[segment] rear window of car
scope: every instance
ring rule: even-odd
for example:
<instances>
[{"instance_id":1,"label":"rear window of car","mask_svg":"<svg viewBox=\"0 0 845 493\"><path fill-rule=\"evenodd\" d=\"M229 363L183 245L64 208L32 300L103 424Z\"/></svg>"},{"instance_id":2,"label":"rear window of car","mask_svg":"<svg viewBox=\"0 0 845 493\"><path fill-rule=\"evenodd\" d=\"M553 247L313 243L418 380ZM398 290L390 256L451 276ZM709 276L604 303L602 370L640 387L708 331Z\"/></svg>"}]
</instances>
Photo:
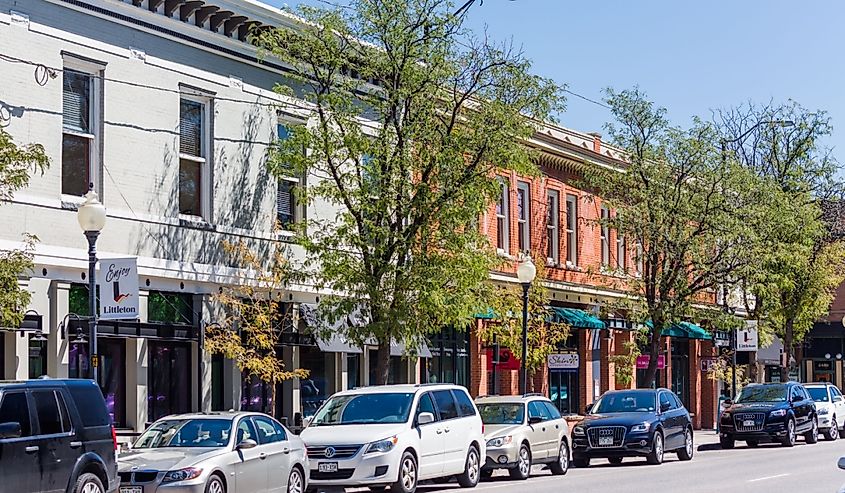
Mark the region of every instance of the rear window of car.
<instances>
[{"instance_id":1,"label":"rear window of car","mask_svg":"<svg viewBox=\"0 0 845 493\"><path fill-rule=\"evenodd\" d=\"M456 399L458 406L459 413L463 417L476 415L476 410L471 400L464 390L452 390L453 393Z\"/></svg>"},{"instance_id":2,"label":"rear window of car","mask_svg":"<svg viewBox=\"0 0 845 493\"><path fill-rule=\"evenodd\" d=\"M89 427L106 426L111 424L111 420L108 413L103 397L102 393L98 386L92 385L68 385L68 389L76 405L77 410L84 426Z\"/></svg>"}]
</instances>

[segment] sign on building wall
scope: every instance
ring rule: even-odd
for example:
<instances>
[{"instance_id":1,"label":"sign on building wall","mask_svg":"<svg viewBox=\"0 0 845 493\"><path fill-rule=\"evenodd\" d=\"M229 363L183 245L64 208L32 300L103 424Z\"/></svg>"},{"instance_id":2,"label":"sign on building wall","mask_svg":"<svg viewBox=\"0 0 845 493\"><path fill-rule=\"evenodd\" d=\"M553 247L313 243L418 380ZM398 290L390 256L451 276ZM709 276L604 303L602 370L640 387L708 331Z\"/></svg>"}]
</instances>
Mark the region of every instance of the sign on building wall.
<instances>
[{"instance_id":1,"label":"sign on building wall","mask_svg":"<svg viewBox=\"0 0 845 493\"><path fill-rule=\"evenodd\" d=\"M576 353L561 353L557 354L550 354L547 359L548 363L548 367L550 371L577 371L580 365L580 356Z\"/></svg>"},{"instance_id":2,"label":"sign on building wall","mask_svg":"<svg viewBox=\"0 0 845 493\"><path fill-rule=\"evenodd\" d=\"M99 264L100 308L99 318L104 320L121 319L137 319L139 315L139 290L137 264L137 258L114 258L110 259L100 259Z\"/></svg>"},{"instance_id":3,"label":"sign on building wall","mask_svg":"<svg viewBox=\"0 0 845 493\"><path fill-rule=\"evenodd\" d=\"M636 363L636 369L641 370L647 369L650 361L650 355L641 355L637 356ZM659 355L658 358L657 369L661 370L665 368L665 355Z\"/></svg>"},{"instance_id":4,"label":"sign on building wall","mask_svg":"<svg viewBox=\"0 0 845 493\"><path fill-rule=\"evenodd\" d=\"M702 372L709 373L716 365L719 359L715 357L705 357L700 360L700 366Z\"/></svg>"},{"instance_id":5,"label":"sign on building wall","mask_svg":"<svg viewBox=\"0 0 845 493\"><path fill-rule=\"evenodd\" d=\"M736 344L736 351L756 352L758 348L758 335L756 321L748 321L746 328L737 330L736 337L737 337Z\"/></svg>"}]
</instances>

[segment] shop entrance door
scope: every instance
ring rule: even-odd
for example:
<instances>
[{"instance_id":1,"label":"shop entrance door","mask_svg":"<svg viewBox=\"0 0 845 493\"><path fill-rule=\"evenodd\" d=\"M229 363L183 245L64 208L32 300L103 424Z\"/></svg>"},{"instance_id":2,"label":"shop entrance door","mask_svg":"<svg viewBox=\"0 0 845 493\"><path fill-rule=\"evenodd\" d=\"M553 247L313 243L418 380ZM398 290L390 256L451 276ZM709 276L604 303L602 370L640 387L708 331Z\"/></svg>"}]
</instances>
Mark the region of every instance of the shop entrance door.
<instances>
[{"instance_id":1,"label":"shop entrance door","mask_svg":"<svg viewBox=\"0 0 845 493\"><path fill-rule=\"evenodd\" d=\"M672 340L671 375L671 389L681 400L684 405L688 407L690 401L689 394L690 390L689 385L689 376L690 372L689 363L689 341L685 339Z\"/></svg>"},{"instance_id":2,"label":"shop entrance door","mask_svg":"<svg viewBox=\"0 0 845 493\"><path fill-rule=\"evenodd\" d=\"M577 371L549 371L549 387L550 399L562 414L579 414L582 410L579 409L579 392L578 377L579 375Z\"/></svg>"}]
</instances>

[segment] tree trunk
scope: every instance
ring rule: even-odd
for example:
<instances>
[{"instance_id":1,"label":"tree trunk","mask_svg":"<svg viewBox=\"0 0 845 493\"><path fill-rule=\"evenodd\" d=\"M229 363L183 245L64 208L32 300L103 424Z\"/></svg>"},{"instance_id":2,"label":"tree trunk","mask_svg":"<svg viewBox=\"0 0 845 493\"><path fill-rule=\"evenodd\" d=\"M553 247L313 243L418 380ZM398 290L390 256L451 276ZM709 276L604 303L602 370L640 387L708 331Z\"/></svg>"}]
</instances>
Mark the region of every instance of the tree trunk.
<instances>
[{"instance_id":1,"label":"tree trunk","mask_svg":"<svg viewBox=\"0 0 845 493\"><path fill-rule=\"evenodd\" d=\"M789 377L789 370L791 370L791 363L794 359L794 350L793 346L794 334L794 321L788 318L785 322L785 327L783 344L784 348L785 361L782 361L781 368L781 381L786 382Z\"/></svg>"},{"instance_id":2,"label":"tree trunk","mask_svg":"<svg viewBox=\"0 0 845 493\"><path fill-rule=\"evenodd\" d=\"M661 325L655 324L655 328L652 330L651 339L649 346L649 363L642 382L638 382L638 387L656 387L655 383L657 368L658 370L658 359L660 348L661 339L660 334L661 330L657 328L663 326Z\"/></svg>"},{"instance_id":3,"label":"tree trunk","mask_svg":"<svg viewBox=\"0 0 845 493\"><path fill-rule=\"evenodd\" d=\"M270 392L270 397L268 405L269 409L265 410L264 412L275 418L278 417L276 410L276 406L277 382L275 378L273 378L270 383L271 387Z\"/></svg>"},{"instance_id":4,"label":"tree trunk","mask_svg":"<svg viewBox=\"0 0 845 493\"><path fill-rule=\"evenodd\" d=\"M371 385L383 385L387 384L389 380L390 360L390 340L388 338L379 342L379 348L377 352L377 366L375 378L375 382L370 382Z\"/></svg>"}]
</instances>

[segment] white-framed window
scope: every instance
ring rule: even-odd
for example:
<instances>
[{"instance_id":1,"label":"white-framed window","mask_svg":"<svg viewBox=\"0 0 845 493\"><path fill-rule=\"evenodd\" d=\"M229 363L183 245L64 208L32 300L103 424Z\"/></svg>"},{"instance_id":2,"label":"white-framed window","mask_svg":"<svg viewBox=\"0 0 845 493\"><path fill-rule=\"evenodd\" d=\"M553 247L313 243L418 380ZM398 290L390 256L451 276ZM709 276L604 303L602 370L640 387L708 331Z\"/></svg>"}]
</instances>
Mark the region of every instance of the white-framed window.
<instances>
[{"instance_id":1,"label":"white-framed window","mask_svg":"<svg viewBox=\"0 0 845 493\"><path fill-rule=\"evenodd\" d=\"M180 98L180 106L179 129L180 133L179 146L179 180L178 185L179 207L179 213L186 216L201 217L210 221L211 205L211 178L210 99L199 95L183 93Z\"/></svg>"},{"instance_id":2,"label":"white-framed window","mask_svg":"<svg viewBox=\"0 0 845 493\"><path fill-rule=\"evenodd\" d=\"M85 61L69 56L65 56L62 74L62 143L61 166L61 195L84 196L92 183L95 187L99 184L100 172L100 126L101 122L102 76L103 66L92 62Z\"/></svg>"},{"instance_id":3,"label":"white-framed window","mask_svg":"<svg viewBox=\"0 0 845 493\"><path fill-rule=\"evenodd\" d=\"M518 214L517 218L518 232L518 248L520 252L528 252L530 249L530 188L528 183L522 182L518 182L517 187L517 209Z\"/></svg>"},{"instance_id":4,"label":"white-framed window","mask_svg":"<svg viewBox=\"0 0 845 493\"><path fill-rule=\"evenodd\" d=\"M617 269L624 271L627 267L626 262L626 244L624 234L617 230L616 233L616 255Z\"/></svg>"},{"instance_id":5,"label":"white-framed window","mask_svg":"<svg viewBox=\"0 0 845 493\"><path fill-rule=\"evenodd\" d=\"M609 220L610 212L606 206L601 206L601 213L600 235L601 239L601 265L606 268L610 263L609 226L605 223Z\"/></svg>"},{"instance_id":6,"label":"white-framed window","mask_svg":"<svg viewBox=\"0 0 845 493\"><path fill-rule=\"evenodd\" d=\"M509 187L506 179L499 179L501 192L498 200L496 204L497 232L497 250L503 253L509 253L510 236L509 233Z\"/></svg>"},{"instance_id":7,"label":"white-framed window","mask_svg":"<svg viewBox=\"0 0 845 493\"><path fill-rule=\"evenodd\" d=\"M559 192L555 190L547 190L547 219L546 223L547 241L547 261L553 265L559 265L559 259Z\"/></svg>"},{"instance_id":8,"label":"white-framed window","mask_svg":"<svg viewBox=\"0 0 845 493\"><path fill-rule=\"evenodd\" d=\"M575 266L578 264L578 196L568 194L566 197L566 242L567 244L566 261L568 265Z\"/></svg>"},{"instance_id":9,"label":"white-framed window","mask_svg":"<svg viewBox=\"0 0 845 493\"><path fill-rule=\"evenodd\" d=\"M281 230L291 230L293 225L303 221L305 217L305 204L300 202L298 189L305 186L305 176L282 176L278 181L276 208L276 219ZM280 121L277 125L277 139L284 140L289 138L291 127L297 123L285 121Z\"/></svg>"}]
</instances>

